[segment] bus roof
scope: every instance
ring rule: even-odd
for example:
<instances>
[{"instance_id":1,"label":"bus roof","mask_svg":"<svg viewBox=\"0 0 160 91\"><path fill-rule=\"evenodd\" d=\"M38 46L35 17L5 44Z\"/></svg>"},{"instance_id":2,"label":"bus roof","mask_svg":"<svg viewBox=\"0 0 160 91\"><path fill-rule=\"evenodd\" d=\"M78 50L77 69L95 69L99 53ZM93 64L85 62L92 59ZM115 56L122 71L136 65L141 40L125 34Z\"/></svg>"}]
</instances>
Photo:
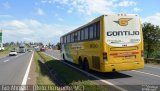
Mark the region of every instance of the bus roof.
<instances>
[{"instance_id":1,"label":"bus roof","mask_svg":"<svg viewBox=\"0 0 160 91\"><path fill-rule=\"evenodd\" d=\"M104 14L98 17L87 23L69 32L61 36L62 37L69 34L74 32L87 26L100 20L101 17L106 16L114 15L121 16L139 16L135 14L118 14L112 13L114 14Z\"/></svg>"},{"instance_id":2,"label":"bus roof","mask_svg":"<svg viewBox=\"0 0 160 91\"><path fill-rule=\"evenodd\" d=\"M105 16L103 15L100 16L95 19L94 19L91 21L75 29L61 36L62 37L66 35L76 31L85 27L88 25L89 25L98 21L99 21L102 16Z\"/></svg>"}]
</instances>

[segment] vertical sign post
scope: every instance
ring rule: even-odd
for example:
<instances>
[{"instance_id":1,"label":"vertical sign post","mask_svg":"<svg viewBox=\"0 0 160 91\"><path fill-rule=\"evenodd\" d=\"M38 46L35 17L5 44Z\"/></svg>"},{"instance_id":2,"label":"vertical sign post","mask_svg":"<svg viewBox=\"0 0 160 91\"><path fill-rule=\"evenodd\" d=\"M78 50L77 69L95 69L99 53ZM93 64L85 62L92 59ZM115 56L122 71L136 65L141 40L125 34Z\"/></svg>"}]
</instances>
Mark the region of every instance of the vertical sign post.
<instances>
[{"instance_id":1,"label":"vertical sign post","mask_svg":"<svg viewBox=\"0 0 160 91\"><path fill-rule=\"evenodd\" d=\"M2 30L0 30L0 47L4 47L2 45Z\"/></svg>"}]
</instances>

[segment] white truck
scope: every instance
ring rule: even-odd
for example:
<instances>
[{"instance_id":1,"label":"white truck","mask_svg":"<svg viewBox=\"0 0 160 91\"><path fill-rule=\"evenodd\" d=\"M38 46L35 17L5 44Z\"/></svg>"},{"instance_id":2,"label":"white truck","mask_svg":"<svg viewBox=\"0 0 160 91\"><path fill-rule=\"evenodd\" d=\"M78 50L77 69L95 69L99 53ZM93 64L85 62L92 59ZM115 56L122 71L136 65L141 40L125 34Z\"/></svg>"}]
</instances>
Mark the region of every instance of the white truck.
<instances>
[{"instance_id":1,"label":"white truck","mask_svg":"<svg viewBox=\"0 0 160 91\"><path fill-rule=\"evenodd\" d=\"M25 53L26 51L26 49L25 44L20 44L19 49L19 53Z\"/></svg>"}]
</instances>

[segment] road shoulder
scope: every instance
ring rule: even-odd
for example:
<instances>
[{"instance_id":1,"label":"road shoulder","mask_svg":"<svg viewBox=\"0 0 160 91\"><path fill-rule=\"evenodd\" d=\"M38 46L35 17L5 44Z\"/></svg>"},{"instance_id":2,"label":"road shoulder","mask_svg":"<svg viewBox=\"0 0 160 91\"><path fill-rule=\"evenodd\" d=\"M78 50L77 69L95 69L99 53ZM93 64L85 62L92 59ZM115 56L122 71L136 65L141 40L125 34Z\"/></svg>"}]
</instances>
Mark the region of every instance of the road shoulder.
<instances>
[{"instance_id":1,"label":"road shoulder","mask_svg":"<svg viewBox=\"0 0 160 91\"><path fill-rule=\"evenodd\" d=\"M27 85L36 85L36 76L37 78L36 67L35 60L33 58L33 61L32 61L30 70L27 81Z\"/></svg>"}]
</instances>

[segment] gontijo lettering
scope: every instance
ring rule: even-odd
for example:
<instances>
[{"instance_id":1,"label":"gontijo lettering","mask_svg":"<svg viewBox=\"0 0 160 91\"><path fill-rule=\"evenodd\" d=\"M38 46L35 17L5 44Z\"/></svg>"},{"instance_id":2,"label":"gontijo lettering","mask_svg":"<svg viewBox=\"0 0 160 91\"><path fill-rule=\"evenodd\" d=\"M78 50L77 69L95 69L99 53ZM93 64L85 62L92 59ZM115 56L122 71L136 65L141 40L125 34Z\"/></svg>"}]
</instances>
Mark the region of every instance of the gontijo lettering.
<instances>
[{"instance_id":1,"label":"gontijo lettering","mask_svg":"<svg viewBox=\"0 0 160 91\"><path fill-rule=\"evenodd\" d=\"M141 33L138 31L108 31L107 34L107 36L126 36L135 35L139 35Z\"/></svg>"}]
</instances>

